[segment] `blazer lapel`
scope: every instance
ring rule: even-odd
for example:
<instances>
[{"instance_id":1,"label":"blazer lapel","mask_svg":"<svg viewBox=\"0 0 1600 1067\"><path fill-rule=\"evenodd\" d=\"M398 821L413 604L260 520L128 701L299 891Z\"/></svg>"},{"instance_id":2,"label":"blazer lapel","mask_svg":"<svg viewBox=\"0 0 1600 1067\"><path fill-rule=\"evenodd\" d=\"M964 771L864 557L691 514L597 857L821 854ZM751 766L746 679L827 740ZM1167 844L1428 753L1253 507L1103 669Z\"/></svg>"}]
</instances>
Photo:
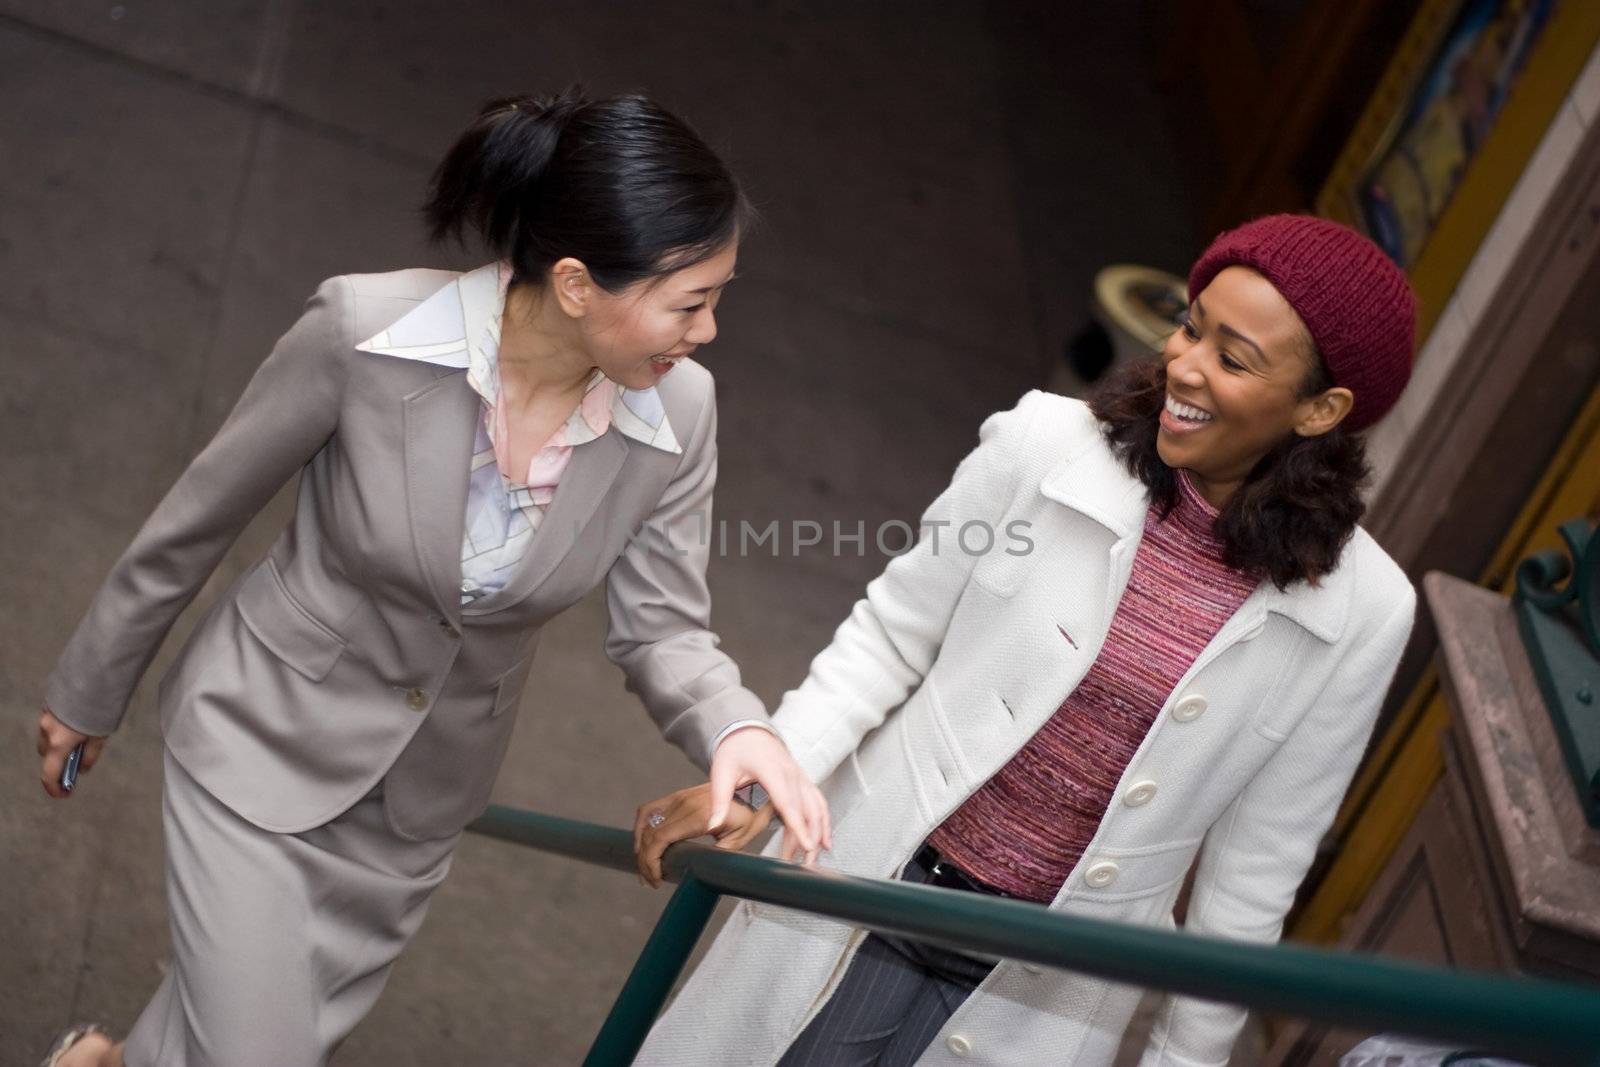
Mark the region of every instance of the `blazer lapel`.
<instances>
[{"instance_id":1,"label":"blazer lapel","mask_svg":"<svg viewBox=\"0 0 1600 1067\"><path fill-rule=\"evenodd\" d=\"M480 612L468 609L469 614L487 613L504 609L523 601L539 587L576 545L578 535L594 514L619 474L629 450L625 436L613 426L604 434L584 444L575 446L552 499L527 551L504 588L486 600Z\"/></svg>"},{"instance_id":2,"label":"blazer lapel","mask_svg":"<svg viewBox=\"0 0 1600 1067\"><path fill-rule=\"evenodd\" d=\"M466 382L464 372L445 373L429 385L405 397L403 412L407 512L418 563L443 617L460 621L461 546L468 485L480 400Z\"/></svg>"}]
</instances>

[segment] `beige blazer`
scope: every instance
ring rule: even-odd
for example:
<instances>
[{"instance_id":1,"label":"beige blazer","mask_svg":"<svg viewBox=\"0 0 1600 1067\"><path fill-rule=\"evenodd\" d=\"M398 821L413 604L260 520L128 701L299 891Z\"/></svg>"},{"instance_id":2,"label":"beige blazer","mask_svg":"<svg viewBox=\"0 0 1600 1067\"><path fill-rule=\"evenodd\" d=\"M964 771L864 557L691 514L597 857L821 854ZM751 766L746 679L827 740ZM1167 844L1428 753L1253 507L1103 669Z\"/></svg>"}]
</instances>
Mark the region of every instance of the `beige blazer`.
<instances>
[{"instance_id":1,"label":"beige blazer","mask_svg":"<svg viewBox=\"0 0 1600 1067\"><path fill-rule=\"evenodd\" d=\"M459 602L461 539L479 400L460 370L358 351L355 344L383 330L456 276L443 270L413 269L327 279L257 372L226 422L162 500L105 580L46 683L46 703L63 722L90 735L110 734L174 619L195 596L239 532L289 478L301 473L296 513L263 560L245 572L204 615L159 688L165 744L195 779L232 809L267 831L296 832L327 822L385 778L387 815L396 832L418 839L449 836L483 811L503 757L543 623L605 581L610 625L605 646L666 737L704 769L713 737L734 720L767 717L709 628L705 540L716 468L714 389L710 373L688 359L656 386L682 454L631 441L616 429L577 447L528 553L506 589L464 609Z\"/></svg>"},{"instance_id":2,"label":"beige blazer","mask_svg":"<svg viewBox=\"0 0 1600 1067\"><path fill-rule=\"evenodd\" d=\"M1148 508L1148 492L1115 458L1083 401L1036 392L984 423L980 442L922 520L955 531L972 521L1002 532L993 551L970 556L946 538L923 538L872 582L799 687L785 695L771 721L831 804L834 843L821 865L877 879L893 876L924 839L1034 735L1084 677L1100 650L1130 576ZM1122 776L1095 835L1049 907L1060 913L1170 929L1179 888L1199 857L1185 925L1190 931L1254 942L1272 942L1354 772L1412 627L1416 597L1407 576L1359 527L1319 585L1262 583L1238 608L1178 681ZM748 900L740 904L636 1060L651 1067L757 1066L773 1064L836 988L864 935L847 925ZM1141 996L1136 986L1004 960L956 1011L917 1062L920 1067L1106 1067ZM1233 1005L1175 997L1159 1013L1140 1067L1223 1067L1245 1014ZM1024 523L1032 551L1006 551L1013 523Z\"/></svg>"}]
</instances>

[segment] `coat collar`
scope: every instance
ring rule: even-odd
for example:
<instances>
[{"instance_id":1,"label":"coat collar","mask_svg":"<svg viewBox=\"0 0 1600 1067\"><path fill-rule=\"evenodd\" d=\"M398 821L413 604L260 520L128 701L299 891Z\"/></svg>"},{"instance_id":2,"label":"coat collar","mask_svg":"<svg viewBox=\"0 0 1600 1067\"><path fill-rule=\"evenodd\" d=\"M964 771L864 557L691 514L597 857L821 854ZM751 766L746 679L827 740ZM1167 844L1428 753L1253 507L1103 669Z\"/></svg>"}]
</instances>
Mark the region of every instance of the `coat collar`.
<instances>
[{"instance_id":1,"label":"coat collar","mask_svg":"<svg viewBox=\"0 0 1600 1067\"><path fill-rule=\"evenodd\" d=\"M1150 497L1143 484L1128 472L1105 443L1097 427L1056 462L1039 482L1039 493L1098 522L1114 534L1131 563L1131 551L1141 538ZM1344 631L1354 584L1351 579L1351 546L1348 542L1338 565L1315 586L1301 580L1280 591L1271 581L1263 581L1240 608L1243 630L1270 611L1290 619L1325 642L1335 643Z\"/></svg>"},{"instance_id":2,"label":"coat collar","mask_svg":"<svg viewBox=\"0 0 1600 1067\"><path fill-rule=\"evenodd\" d=\"M499 393L497 358L509 267L503 263L491 263L458 276L386 328L355 346L358 350L433 364L444 368L466 370L468 383L487 406L496 405ZM674 454L683 452L656 389L634 390L616 385L597 370L586 387L586 396L565 424L565 443L578 446L600 438L611 424L628 438ZM603 406L609 410L595 410L594 398L603 392Z\"/></svg>"}]
</instances>

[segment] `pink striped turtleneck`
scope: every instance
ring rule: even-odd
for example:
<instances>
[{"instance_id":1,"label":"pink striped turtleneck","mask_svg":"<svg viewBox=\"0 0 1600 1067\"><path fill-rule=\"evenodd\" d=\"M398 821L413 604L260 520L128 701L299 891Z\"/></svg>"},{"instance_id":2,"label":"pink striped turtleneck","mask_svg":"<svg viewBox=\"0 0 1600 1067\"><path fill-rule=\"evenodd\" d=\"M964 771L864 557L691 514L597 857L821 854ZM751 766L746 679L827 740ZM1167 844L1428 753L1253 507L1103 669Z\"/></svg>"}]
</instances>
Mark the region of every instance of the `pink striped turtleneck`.
<instances>
[{"instance_id":1,"label":"pink striped turtleneck","mask_svg":"<svg viewBox=\"0 0 1600 1067\"><path fill-rule=\"evenodd\" d=\"M1118 782L1162 706L1186 670L1254 588L1257 582L1224 565L1212 522L1218 513L1179 469L1180 501L1163 521L1152 504L1126 589L1117 607L1101 652L1080 683L1021 750L929 836L931 844L970 875L1016 896L1042 902L1052 901L1096 832Z\"/></svg>"}]
</instances>

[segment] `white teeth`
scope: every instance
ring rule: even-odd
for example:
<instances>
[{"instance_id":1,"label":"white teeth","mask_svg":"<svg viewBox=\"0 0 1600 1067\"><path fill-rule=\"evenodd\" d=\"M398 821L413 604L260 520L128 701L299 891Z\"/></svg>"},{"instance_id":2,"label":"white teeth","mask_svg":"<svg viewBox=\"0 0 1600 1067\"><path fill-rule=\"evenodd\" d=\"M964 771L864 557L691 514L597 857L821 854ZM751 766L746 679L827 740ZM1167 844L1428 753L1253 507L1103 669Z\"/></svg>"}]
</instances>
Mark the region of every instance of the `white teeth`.
<instances>
[{"instance_id":1,"label":"white teeth","mask_svg":"<svg viewBox=\"0 0 1600 1067\"><path fill-rule=\"evenodd\" d=\"M1177 401L1168 394L1165 406L1167 411L1180 418L1192 421L1204 422L1209 421L1214 417L1203 410Z\"/></svg>"}]
</instances>

